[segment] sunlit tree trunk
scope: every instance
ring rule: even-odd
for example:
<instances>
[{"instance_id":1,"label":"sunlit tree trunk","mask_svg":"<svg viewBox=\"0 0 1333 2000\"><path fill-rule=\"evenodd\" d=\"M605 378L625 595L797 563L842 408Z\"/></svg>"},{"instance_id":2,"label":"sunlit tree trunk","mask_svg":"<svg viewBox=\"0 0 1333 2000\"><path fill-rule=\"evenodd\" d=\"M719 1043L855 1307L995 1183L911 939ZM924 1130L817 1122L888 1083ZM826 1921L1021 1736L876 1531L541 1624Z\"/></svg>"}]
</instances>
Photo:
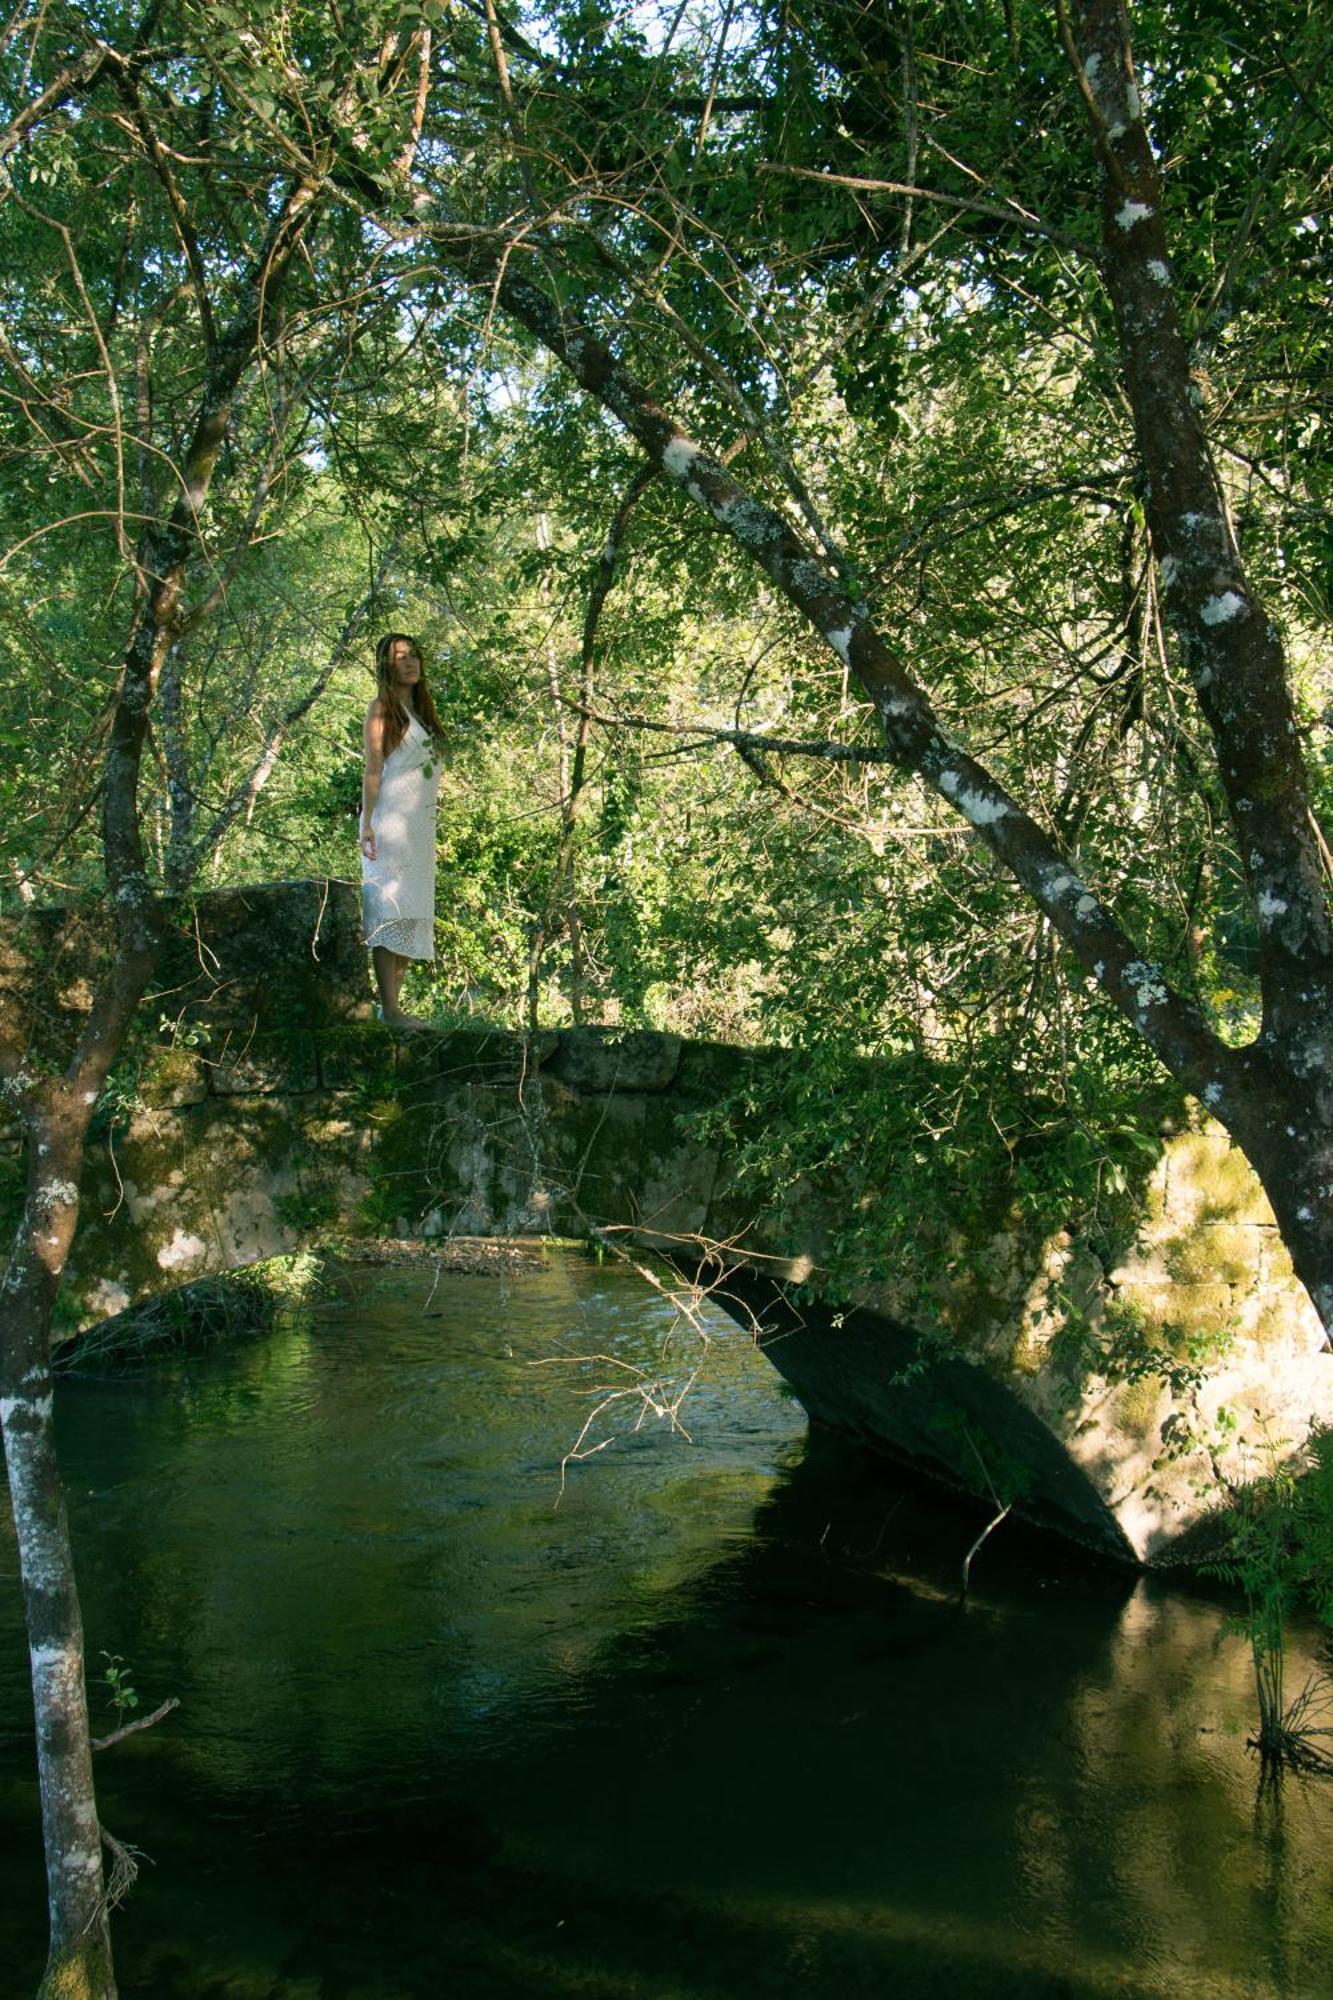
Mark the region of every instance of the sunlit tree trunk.
<instances>
[{"instance_id":1,"label":"sunlit tree trunk","mask_svg":"<svg viewBox=\"0 0 1333 2000\"><path fill-rule=\"evenodd\" d=\"M65 1248L73 1231L78 1202L69 1174L77 1168L81 1142L59 1149L50 1137L38 1141L42 1164L30 1174L28 1199L4 1287L7 1330L0 1356L0 1403L29 1647L48 1891L49 1952L40 1994L53 2000L111 2000L115 1994L103 1876L101 1831L94 1796L82 1626L61 1478L54 1445L49 1326ZM48 1120L37 1120L33 1129L50 1132Z\"/></svg>"}]
</instances>

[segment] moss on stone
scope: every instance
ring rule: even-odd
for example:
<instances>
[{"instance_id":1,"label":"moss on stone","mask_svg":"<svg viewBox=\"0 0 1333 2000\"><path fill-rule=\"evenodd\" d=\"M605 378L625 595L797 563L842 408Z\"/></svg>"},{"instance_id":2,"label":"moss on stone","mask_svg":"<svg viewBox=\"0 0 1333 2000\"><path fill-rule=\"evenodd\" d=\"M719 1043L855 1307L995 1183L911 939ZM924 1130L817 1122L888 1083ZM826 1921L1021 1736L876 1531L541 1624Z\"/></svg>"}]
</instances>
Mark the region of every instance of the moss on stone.
<instances>
[{"instance_id":1,"label":"moss on stone","mask_svg":"<svg viewBox=\"0 0 1333 2000\"><path fill-rule=\"evenodd\" d=\"M1244 1154L1219 1131L1187 1133L1169 1143L1170 1208L1178 1210L1186 1183L1198 1223L1272 1223L1273 1216L1265 1195Z\"/></svg>"},{"instance_id":2,"label":"moss on stone","mask_svg":"<svg viewBox=\"0 0 1333 2000\"><path fill-rule=\"evenodd\" d=\"M1116 1391L1114 1405L1118 1425L1141 1440L1145 1439L1157 1429L1158 1415L1164 1400L1164 1385L1161 1376L1153 1374L1120 1385Z\"/></svg>"},{"instance_id":3,"label":"moss on stone","mask_svg":"<svg viewBox=\"0 0 1333 2000\"><path fill-rule=\"evenodd\" d=\"M1272 1296L1265 1296L1257 1314L1244 1330L1248 1338L1262 1349L1274 1348L1289 1343L1292 1332L1294 1302L1289 1291Z\"/></svg>"},{"instance_id":4,"label":"moss on stone","mask_svg":"<svg viewBox=\"0 0 1333 2000\"><path fill-rule=\"evenodd\" d=\"M1183 1233L1162 1245L1162 1256L1170 1274L1179 1284L1190 1286L1213 1284L1240 1285L1254 1278L1257 1268L1257 1243L1253 1225L1209 1222Z\"/></svg>"}]
</instances>

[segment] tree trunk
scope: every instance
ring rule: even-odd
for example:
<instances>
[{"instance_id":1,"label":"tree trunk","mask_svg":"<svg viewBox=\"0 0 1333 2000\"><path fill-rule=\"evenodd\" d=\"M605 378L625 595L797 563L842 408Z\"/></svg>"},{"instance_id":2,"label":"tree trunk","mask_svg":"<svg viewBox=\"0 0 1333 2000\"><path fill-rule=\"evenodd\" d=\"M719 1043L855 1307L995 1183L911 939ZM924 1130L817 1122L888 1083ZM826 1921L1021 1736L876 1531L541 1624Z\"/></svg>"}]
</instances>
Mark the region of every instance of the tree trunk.
<instances>
[{"instance_id":1,"label":"tree trunk","mask_svg":"<svg viewBox=\"0 0 1333 2000\"><path fill-rule=\"evenodd\" d=\"M0 1356L0 1416L18 1549L30 1656L39 1781L48 1884L49 1956L38 1996L47 2000L114 2000L115 1992L103 1875L101 1831L95 1801L85 1679L83 1634L61 1478L55 1450L49 1328L54 1300L77 1213L77 1194L72 1178L81 1157L81 1137L58 1145L51 1123L43 1120L30 1140L29 1196L5 1280L6 1324Z\"/></svg>"},{"instance_id":2,"label":"tree trunk","mask_svg":"<svg viewBox=\"0 0 1333 2000\"><path fill-rule=\"evenodd\" d=\"M0 1326L0 1392L6 1457L18 1540L31 1663L50 1916L49 1959L40 1994L55 2000L114 2000L114 1981L91 1760L81 1621L52 1424L51 1315L77 1220L79 1180L91 1111L155 968L164 909L149 880L143 848L139 774L157 678L177 624L181 594L219 452L231 427L234 397L253 358L266 308L270 311L314 214L318 185L304 180L289 188L252 268L235 317L211 352L175 502L165 522L145 532L135 565L146 596L129 638L107 747L102 800L102 848L116 941L95 974L91 1009L61 1075L36 1079L26 1066L45 996L38 990L0 1023L0 1070L5 1094L23 1119L28 1147L28 1197L3 1286L7 1309Z\"/></svg>"}]
</instances>

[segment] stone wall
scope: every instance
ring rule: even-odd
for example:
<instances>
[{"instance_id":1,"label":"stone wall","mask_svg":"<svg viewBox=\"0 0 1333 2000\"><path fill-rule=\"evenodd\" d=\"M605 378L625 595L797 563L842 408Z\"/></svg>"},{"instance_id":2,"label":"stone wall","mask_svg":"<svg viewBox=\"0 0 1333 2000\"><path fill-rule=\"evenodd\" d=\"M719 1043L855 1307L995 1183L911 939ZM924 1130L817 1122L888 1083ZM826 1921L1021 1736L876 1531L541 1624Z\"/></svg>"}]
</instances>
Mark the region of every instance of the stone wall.
<instances>
[{"instance_id":1,"label":"stone wall","mask_svg":"<svg viewBox=\"0 0 1333 2000\"><path fill-rule=\"evenodd\" d=\"M594 1225L670 1254L758 1337L811 1412L970 1488L993 1486L1026 1512L1126 1558L1164 1560L1226 1491L1333 1418L1333 1364L1249 1166L1215 1127L1166 1138L1132 1249L1112 1271L1064 1233L1042 1241L1002 1227L984 1247L984 1278L940 1278L924 1329L892 1282L840 1303L820 1295L820 1263L853 1198L846 1186L805 1184L781 1213L758 1213L730 1171L727 1146L697 1137L698 1114L789 1052L742 1050L635 1032L392 1034L372 1021L354 894L346 885L300 883L205 897L182 924L146 1019L151 1033L122 1073L88 1158L81 1222L65 1296L69 1331L177 1284L341 1236L586 1235ZM874 1230L874 1204L863 1187L854 1198L865 1229Z\"/></svg>"}]
</instances>

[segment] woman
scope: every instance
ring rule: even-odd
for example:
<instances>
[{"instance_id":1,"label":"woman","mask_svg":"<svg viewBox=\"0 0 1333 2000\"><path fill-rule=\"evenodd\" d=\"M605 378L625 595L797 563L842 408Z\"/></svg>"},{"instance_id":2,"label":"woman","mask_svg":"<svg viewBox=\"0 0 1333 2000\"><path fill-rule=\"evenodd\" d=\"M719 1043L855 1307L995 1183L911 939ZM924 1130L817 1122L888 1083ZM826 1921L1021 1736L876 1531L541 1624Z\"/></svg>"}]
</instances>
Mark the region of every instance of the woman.
<instances>
[{"instance_id":1,"label":"woman","mask_svg":"<svg viewBox=\"0 0 1333 2000\"><path fill-rule=\"evenodd\" d=\"M419 1018L403 1013L398 1000L408 962L434 959L435 828L441 724L426 684L418 641L406 635L392 632L379 639L374 656L379 691L367 712L364 729L365 761L360 832L365 940L371 951L383 1020L391 1024L420 1025Z\"/></svg>"}]
</instances>

